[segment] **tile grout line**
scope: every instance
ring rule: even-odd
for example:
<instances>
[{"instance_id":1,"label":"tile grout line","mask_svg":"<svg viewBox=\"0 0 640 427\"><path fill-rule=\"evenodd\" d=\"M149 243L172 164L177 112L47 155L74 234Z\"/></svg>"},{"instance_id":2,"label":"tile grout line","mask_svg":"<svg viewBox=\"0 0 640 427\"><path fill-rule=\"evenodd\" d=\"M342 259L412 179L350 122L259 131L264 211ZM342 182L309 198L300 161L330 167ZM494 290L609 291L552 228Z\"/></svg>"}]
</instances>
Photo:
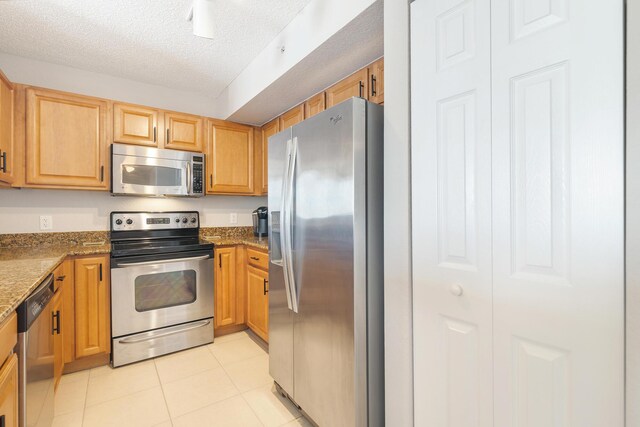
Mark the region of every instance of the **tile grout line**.
<instances>
[{"instance_id":1,"label":"tile grout line","mask_svg":"<svg viewBox=\"0 0 640 427\"><path fill-rule=\"evenodd\" d=\"M159 374L156 362L156 358L153 358L153 363L157 378L160 385L161 391L169 419L171 426L173 426L173 418L172 418L168 403L164 390L163 384Z\"/></svg>"}]
</instances>

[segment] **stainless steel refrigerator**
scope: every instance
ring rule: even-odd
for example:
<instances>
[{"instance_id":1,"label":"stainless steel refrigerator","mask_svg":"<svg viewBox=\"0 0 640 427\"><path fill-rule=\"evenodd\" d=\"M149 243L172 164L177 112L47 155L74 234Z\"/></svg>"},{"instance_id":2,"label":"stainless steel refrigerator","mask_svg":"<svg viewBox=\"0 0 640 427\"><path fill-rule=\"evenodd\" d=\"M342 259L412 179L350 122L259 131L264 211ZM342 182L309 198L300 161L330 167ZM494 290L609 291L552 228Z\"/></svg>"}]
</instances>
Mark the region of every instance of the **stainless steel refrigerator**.
<instances>
[{"instance_id":1,"label":"stainless steel refrigerator","mask_svg":"<svg viewBox=\"0 0 640 427\"><path fill-rule=\"evenodd\" d=\"M268 155L268 205L270 261L269 268L269 340L270 372L281 392L285 392L318 426L375 426L384 425L383 304L383 108L359 98L352 98L269 138Z\"/></svg>"}]
</instances>

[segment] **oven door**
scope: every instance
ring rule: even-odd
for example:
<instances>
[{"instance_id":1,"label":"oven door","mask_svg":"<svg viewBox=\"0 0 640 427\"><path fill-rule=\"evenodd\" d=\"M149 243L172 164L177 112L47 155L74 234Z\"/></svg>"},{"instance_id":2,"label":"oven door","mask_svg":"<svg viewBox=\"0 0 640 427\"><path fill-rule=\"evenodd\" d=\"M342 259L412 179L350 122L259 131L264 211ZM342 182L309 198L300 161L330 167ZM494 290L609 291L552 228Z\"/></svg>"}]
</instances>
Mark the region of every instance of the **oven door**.
<instances>
[{"instance_id":1,"label":"oven door","mask_svg":"<svg viewBox=\"0 0 640 427\"><path fill-rule=\"evenodd\" d=\"M116 195L176 196L188 196L191 191L192 174L190 161L184 160L113 154L112 163L112 193Z\"/></svg>"},{"instance_id":2,"label":"oven door","mask_svg":"<svg viewBox=\"0 0 640 427\"><path fill-rule=\"evenodd\" d=\"M112 336L117 337L212 317L214 313L214 279L213 250L147 256L124 257L111 260L112 326Z\"/></svg>"}]
</instances>

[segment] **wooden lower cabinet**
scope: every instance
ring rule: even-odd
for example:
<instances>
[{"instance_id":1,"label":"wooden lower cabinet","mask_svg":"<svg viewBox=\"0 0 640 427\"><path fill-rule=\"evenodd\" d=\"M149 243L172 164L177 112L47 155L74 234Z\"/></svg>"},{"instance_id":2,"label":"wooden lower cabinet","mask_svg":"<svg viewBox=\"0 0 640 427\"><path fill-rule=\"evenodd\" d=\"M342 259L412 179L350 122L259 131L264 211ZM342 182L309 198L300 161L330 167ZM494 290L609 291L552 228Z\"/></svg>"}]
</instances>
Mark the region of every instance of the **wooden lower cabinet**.
<instances>
[{"instance_id":1,"label":"wooden lower cabinet","mask_svg":"<svg viewBox=\"0 0 640 427\"><path fill-rule=\"evenodd\" d=\"M269 315L268 292L268 272L249 265L247 268L247 325L259 336L263 339L268 342L268 319Z\"/></svg>"},{"instance_id":2,"label":"wooden lower cabinet","mask_svg":"<svg viewBox=\"0 0 640 427\"><path fill-rule=\"evenodd\" d=\"M75 287L75 357L77 358L110 352L110 335L109 264L109 255L76 258L74 271Z\"/></svg>"},{"instance_id":3,"label":"wooden lower cabinet","mask_svg":"<svg viewBox=\"0 0 640 427\"><path fill-rule=\"evenodd\" d=\"M63 321L62 316L63 312L62 305L63 307L62 289L58 289L55 293L52 302L52 331L54 335L53 344L54 342L54 382L55 388L57 388L64 369L64 351L63 332L61 327Z\"/></svg>"},{"instance_id":4,"label":"wooden lower cabinet","mask_svg":"<svg viewBox=\"0 0 640 427\"><path fill-rule=\"evenodd\" d=\"M244 287L244 276L239 274L242 270L245 259L244 252L240 247L231 246L227 247L215 247L214 270L214 300L215 304L214 321L214 332L215 336L240 330L245 323L246 301Z\"/></svg>"},{"instance_id":5,"label":"wooden lower cabinet","mask_svg":"<svg viewBox=\"0 0 640 427\"><path fill-rule=\"evenodd\" d=\"M11 354L0 370L0 417L4 418L0 421L0 425L4 427L18 427L18 362L16 354Z\"/></svg>"}]
</instances>

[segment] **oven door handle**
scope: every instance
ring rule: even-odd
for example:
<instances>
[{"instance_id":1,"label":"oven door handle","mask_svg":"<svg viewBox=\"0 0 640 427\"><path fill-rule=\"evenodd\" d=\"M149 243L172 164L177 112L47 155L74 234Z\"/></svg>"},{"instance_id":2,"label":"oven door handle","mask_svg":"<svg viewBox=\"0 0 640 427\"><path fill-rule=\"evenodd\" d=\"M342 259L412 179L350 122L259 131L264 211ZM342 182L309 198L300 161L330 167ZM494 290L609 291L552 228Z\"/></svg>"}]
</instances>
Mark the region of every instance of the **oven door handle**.
<instances>
[{"instance_id":1,"label":"oven door handle","mask_svg":"<svg viewBox=\"0 0 640 427\"><path fill-rule=\"evenodd\" d=\"M191 330L196 329L207 326L211 323L211 320L204 320L194 324L186 327L173 329L169 331L164 332L151 335L146 335L142 337L131 337L122 339L118 341L121 344L133 344L148 341L167 336L185 332Z\"/></svg>"},{"instance_id":2,"label":"oven door handle","mask_svg":"<svg viewBox=\"0 0 640 427\"><path fill-rule=\"evenodd\" d=\"M181 262L202 260L207 259L212 257L209 255L203 255L203 256L184 258L172 259L162 260L146 261L142 262L126 263L120 263L116 265L119 267L142 266L149 265L161 264Z\"/></svg>"}]
</instances>

